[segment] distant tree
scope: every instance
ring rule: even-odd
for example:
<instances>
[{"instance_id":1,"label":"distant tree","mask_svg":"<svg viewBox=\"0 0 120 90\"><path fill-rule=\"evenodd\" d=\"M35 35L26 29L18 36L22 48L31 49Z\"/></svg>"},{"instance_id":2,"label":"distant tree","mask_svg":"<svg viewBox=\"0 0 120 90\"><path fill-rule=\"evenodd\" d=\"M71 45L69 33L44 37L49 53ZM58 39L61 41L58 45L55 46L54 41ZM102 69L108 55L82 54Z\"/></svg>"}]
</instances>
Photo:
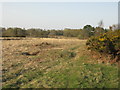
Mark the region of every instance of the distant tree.
<instances>
[{"instance_id":1,"label":"distant tree","mask_svg":"<svg viewBox=\"0 0 120 90\"><path fill-rule=\"evenodd\" d=\"M93 30L95 30L94 27L90 26L92 25L87 25L85 26L84 26L82 31L81 34L83 37L84 38L88 38L92 36L93 36L95 31Z\"/></svg>"},{"instance_id":2,"label":"distant tree","mask_svg":"<svg viewBox=\"0 0 120 90\"><path fill-rule=\"evenodd\" d=\"M36 29L30 28L32 29L28 29L27 32L26 30L27 36L32 37L37 37L39 33L38 32Z\"/></svg>"},{"instance_id":3,"label":"distant tree","mask_svg":"<svg viewBox=\"0 0 120 90\"><path fill-rule=\"evenodd\" d=\"M109 26L109 30L112 30L112 26Z\"/></svg>"},{"instance_id":4,"label":"distant tree","mask_svg":"<svg viewBox=\"0 0 120 90\"><path fill-rule=\"evenodd\" d=\"M98 23L98 27L99 27L103 28L104 24L102 20Z\"/></svg>"},{"instance_id":5,"label":"distant tree","mask_svg":"<svg viewBox=\"0 0 120 90\"><path fill-rule=\"evenodd\" d=\"M103 28L104 24L102 20L98 23L98 27L95 28L94 35L96 36L106 32L107 31Z\"/></svg>"},{"instance_id":6,"label":"distant tree","mask_svg":"<svg viewBox=\"0 0 120 90\"><path fill-rule=\"evenodd\" d=\"M30 37L48 37L49 32L50 33L49 29L48 31L40 29L28 29L27 31L26 29L27 36Z\"/></svg>"},{"instance_id":7,"label":"distant tree","mask_svg":"<svg viewBox=\"0 0 120 90\"><path fill-rule=\"evenodd\" d=\"M112 30L117 30L118 29L118 25L113 24L112 26Z\"/></svg>"},{"instance_id":8,"label":"distant tree","mask_svg":"<svg viewBox=\"0 0 120 90\"><path fill-rule=\"evenodd\" d=\"M106 32L107 32L107 30L100 27L96 27L95 30L94 35L97 36Z\"/></svg>"},{"instance_id":9,"label":"distant tree","mask_svg":"<svg viewBox=\"0 0 120 90\"><path fill-rule=\"evenodd\" d=\"M63 35L67 37L76 37L80 34L81 30L79 29L71 29L65 28L63 32Z\"/></svg>"},{"instance_id":10,"label":"distant tree","mask_svg":"<svg viewBox=\"0 0 120 90\"><path fill-rule=\"evenodd\" d=\"M0 27L0 37L5 36L6 28L4 28Z\"/></svg>"},{"instance_id":11,"label":"distant tree","mask_svg":"<svg viewBox=\"0 0 120 90\"><path fill-rule=\"evenodd\" d=\"M56 35L61 36L63 35L63 30L56 30Z\"/></svg>"},{"instance_id":12,"label":"distant tree","mask_svg":"<svg viewBox=\"0 0 120 90\"><path fill-rule=\"evenodd\" d=\"M71 36L70 29L66 28L65 27L63 35L67 37L70 37Z\"/></svg>"},{"instance_id":13,"label":"distant tree","mask_svg":"<svg viewBox=\"0 0 120 90\"><path fill-rule=\"evenodd\" d=\"M18 37L22 37L26 36L26 30L19 28L14 28L13 30L17 31L16 32L16 36Z\"/></svg>"},{"instance_id":14,"label":"distant tree","mask_svg":"<svg viewBox=\"0 0 120 90\"><path fill-rule=\"evenodd\" d=\"M57 33L55 30L50 30L50 32L48 36L51 37L56 37Z\"/></svg>"},{"instance_id":15,"label":"distant tree","mask_svg":"<svg viewBox=\"0 0 120 90\"><path fill-rule=\"evenodd\" d=\"M7 30L5 32L5 36L13 37L17 36L17 30L12 28L7 28Z\"/></svg>"},{"instance_id":16,"label":"distant tree","mask_svg":"<svg viewBox=\"0 0 120 90\"><path fill-rule=\"evenodd\" d=\"M50 32L48 31L43 30L41 31L41 35L44 39L44 37L47 38Z\"/></svg>"}]
</instances>

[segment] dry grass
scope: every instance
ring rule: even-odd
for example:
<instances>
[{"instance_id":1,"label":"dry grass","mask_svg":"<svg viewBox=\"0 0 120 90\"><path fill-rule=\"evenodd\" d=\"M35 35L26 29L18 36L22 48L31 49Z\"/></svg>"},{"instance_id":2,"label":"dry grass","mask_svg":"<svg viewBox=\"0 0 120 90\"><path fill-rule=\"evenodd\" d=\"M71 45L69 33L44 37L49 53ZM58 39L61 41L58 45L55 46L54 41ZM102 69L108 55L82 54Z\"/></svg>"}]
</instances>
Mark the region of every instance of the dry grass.
<instances>
[{"instance_id":1,"label":"dry grass","mask_svg":"<svg viewBox=\"0 0 120 90\"><path fill-rule=\"evenodd\" d=\"M117 87L117 81L118 80L117 75L117 66L113 66L109 65L106 68L106 65L102 64L97 64L97 62L92 57L91 53L87 50L85 45L86 41L87 40L81 40L73 38L67 39L44 38L25 38L27 39L17 40L3 40L2 42L3 48L2 46L3 58L2 62L3 64L3 87L7 88L12 87L16 87L20 88L21 87L28 88L32 87L33 88L37 87L40 88L45 87L45 88L49 87L58 88L62 88L66 87L73 88L84 87L88 88L93 87L109 87L114 86L112 87ZM105 83L108 83L108 81L113 82L106 85ZM100 75L96 75L96 73L100 73ZM112 73L109 77L108 73ZM102 82L98 85L97 82ZM94 78L98 78L96 79L94 81ZM112 70L110 72L109 68L110 69ZM89 78L84 78L84 77L88 77ZM25 54L28 53L29 55ZM116 81L112 81L115 80L116 80Z\"/></svg>"}]
</instances>

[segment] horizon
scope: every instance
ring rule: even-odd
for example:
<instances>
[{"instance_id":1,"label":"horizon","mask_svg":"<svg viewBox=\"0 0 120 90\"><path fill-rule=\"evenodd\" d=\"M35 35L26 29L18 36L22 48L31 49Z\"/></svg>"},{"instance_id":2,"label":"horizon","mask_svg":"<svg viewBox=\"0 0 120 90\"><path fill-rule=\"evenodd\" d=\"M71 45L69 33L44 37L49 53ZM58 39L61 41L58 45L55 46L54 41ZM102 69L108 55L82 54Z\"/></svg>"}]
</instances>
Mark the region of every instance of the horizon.
<instances>
[{"instance_id":1,"label":"horizon","mask_svg":"<svg viewBox=\"0 0 120 90\"><path fill-rule=\"evenodd\" d=\"M86 25L90 25L94 27L97 27L99 22L102 20L104 24L104 28L108 29L110 25L117 24L118 22L118 3L116 2L86 2L88 3L82 2L49 2L29 3L21 2L17 3L9 2L11 3L6 2L8 3L3 3L3 7L2 20L2 27L8 28L11 27L26 28L24 29L36 28L48 30L49 29L63 29L67 28L74 29L81 29Z\"/></svg>"}]
</instances>

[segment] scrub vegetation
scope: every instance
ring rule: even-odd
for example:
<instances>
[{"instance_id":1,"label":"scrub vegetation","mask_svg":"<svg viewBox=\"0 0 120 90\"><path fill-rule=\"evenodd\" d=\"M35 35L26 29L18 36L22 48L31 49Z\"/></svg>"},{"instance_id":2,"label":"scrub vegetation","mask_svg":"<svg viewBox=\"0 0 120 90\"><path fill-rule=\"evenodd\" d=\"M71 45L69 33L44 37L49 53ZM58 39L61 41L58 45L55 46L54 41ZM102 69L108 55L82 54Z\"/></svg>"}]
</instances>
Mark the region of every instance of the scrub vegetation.
<instances>
[{"instance_id":1,"label":"scrub vegetation","mask_svg":"<svg viewBox=\"0 0 120 90\"><path fill-rule=\"evenodd\" d=\"M104 29L101 27L97 27L95 28L90 25L86 25L83 29L75 29L53 30L30 29L27 30L19 28L2 28L2 37L0 38L2 41L2 84L3 88L118 88L119 81L118 72L118 63L120 60L120 30L113 30L110 26L110 29Z\"/></svg>"}]
</instances>

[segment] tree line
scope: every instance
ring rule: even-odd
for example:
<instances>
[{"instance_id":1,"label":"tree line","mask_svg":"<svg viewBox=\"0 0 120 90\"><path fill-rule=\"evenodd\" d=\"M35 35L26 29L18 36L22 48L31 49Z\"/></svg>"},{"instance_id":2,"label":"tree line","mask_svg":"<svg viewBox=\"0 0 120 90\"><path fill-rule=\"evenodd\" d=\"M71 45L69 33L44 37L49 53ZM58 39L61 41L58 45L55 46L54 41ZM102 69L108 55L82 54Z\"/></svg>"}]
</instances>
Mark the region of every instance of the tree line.
<instances>
[{"instance_id":1,"label":"tree line","mask_svg":"<svg viewBox=\"0 0 120 90\"><path fill-rule=\"evenodd\" d=\"M93 27L90 25L86 25L82 28L84 29L72 29L66 28L63 30L54 30L56 29L50 30L37 29L33 28L29 29L21 28L16 28L18 27L14 28L9 27L11 28L1 28L0 30L2 33L2 35L0 36L5 37L35 37L48 38L52 38L60 36L71 37L77 37L81 39L86 39L92 36L97 36L108 31L110 31L101 27Z\"/></svg>"}]
</instances>

